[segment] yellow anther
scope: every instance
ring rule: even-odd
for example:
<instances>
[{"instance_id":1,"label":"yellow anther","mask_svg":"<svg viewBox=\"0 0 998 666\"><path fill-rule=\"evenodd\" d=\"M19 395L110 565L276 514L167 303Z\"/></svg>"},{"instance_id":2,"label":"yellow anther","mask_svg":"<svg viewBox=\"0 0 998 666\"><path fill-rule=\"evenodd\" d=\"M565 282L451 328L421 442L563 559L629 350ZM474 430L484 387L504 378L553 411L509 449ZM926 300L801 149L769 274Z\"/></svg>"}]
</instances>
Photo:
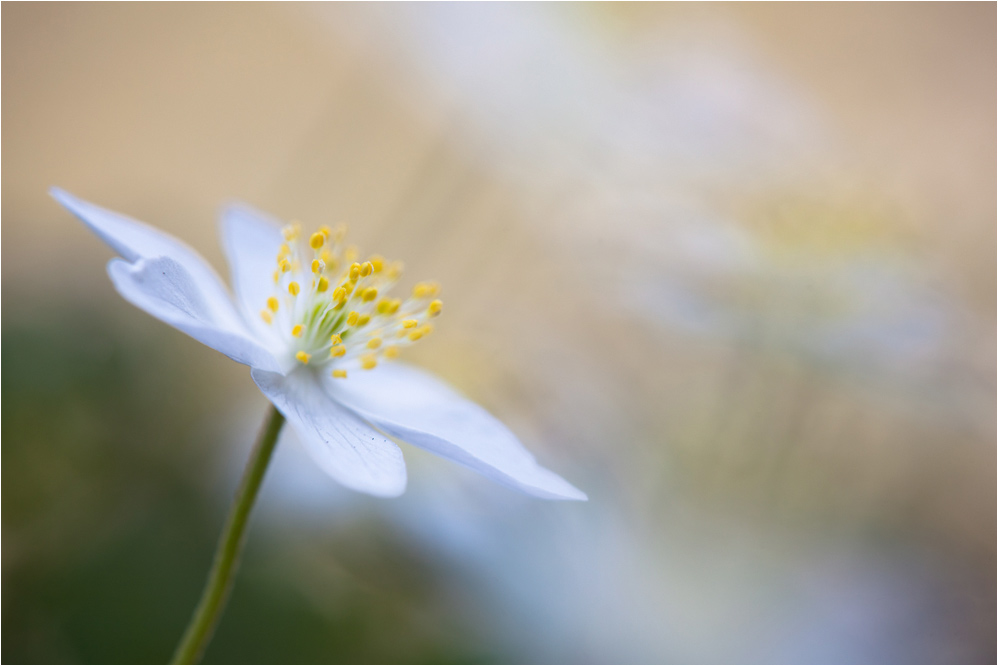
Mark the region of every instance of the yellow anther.
<instances>
[{"instance_id":1,"label":"yellow anther","mask_svg":"<svg viewBox=\"0 0 998 666\"><path fill-rule=\"evenodd\" d=\"M370 322L371 318L369 314L363 314L359 316L357 323L358 326L363 326Z\"/></svg>"},{"instance_id":2,"label":"yellow anther","mask_svg":"<svg viewBox=\"0 0 998 666\"><path fill-rule=\"evenodd\" d=\"M293 337L301 337L304 328L302 324L298 324L293 327L292 332Z\"/></svg>"},{"instance_id":3,"label":"yellow anther","mask_svg":"<svg viewBox=\"0 0 998 666\"><path fill-rule=\"evenodd\" d=\"M280 278L281 272L280 270L275 270L273 274L273 280L275 284L279 282Z\"/></svg>"},{"instance_id":4,"label":"yellow anther","mask_svg":"<svg viewBox=\"0 0 998 666\"><path fill-rule=\"evenodd\" d=\"M331 347L330 352L330 357L341 357L345 354L346 348L342 345L338 344Z\"/></svg>"},{"instance_id":5,"label":"yellow anther","mask_svg":"<svg viewBox=\"0 0 998 666\"><path fill-rule=\"evenodd\" d=\"M359 318L359 314L355 311L351 311L348 315L347 319L347 323L350 327L356 325Z\"/></svg>"},{"instance_id":6,"label":"yellow anther","mask_svg":"<svg viewBox=\"0 0 998 666\"><path fill-rule=\"evenodd\" d=\"M398 357L399 353L399 348L395 346L387 346L383 351L384 356L389 359L394 359Z\"/></svg>"},{"instance_id":7,"label":"yellow anther","mask_svg":"<svg viewBox=\"0 0 998 666\"><path fill-rule=\"evenodd\" d=\"M354 284L348 281L342 284L341 286L345 291L345 295L349 295L353 292L354 288Z\"/></svg>"},{"instance_id":8,"label":"yellow anther","mask_svg":"<svg viewBox=\"0 0 998 666\"><path fill-rule=\"evenodd\" d=\"M330 337L332 345L337 345L342 343L342 339L340 335L336 334L334 334Z\"/></svg>"},{"instance_id":9,"label":"yellow anther","mask_svg":"<svg viewBox=\"0 0 998 666\"><path fill-rule=\"evenodd\" d=\"M377 298L378 292L377 288L372 287L365 290L363 296L363 300L367 302L373 301Z\"/></svg>"},{"instance_id":10,"label":"yellow anther","mask_svg":"<svg viewBox=\"0 0 998 666\"><path fill-rule=\"evenodd\" d=\"M300 292L300 288L299 284L295 281L291 281L288 285L288 289L289 293L293 296L297 296Z\"/></svg>"},{"instance_id":11,"label":"yellow anther","mask_svg":"<svg viewBox=\"0 0 998 666\"><path fill-rule=\"evenodd\" d=\"M424 335L428 335L434 331L433 325L429 323L425 323L420 329Z\"/></svg>"},{"instance_id":12,"label":"yellow anther","mask_svg":"<svg viewBox=\"0 0 998 666\"><path fill-rule=\"evenodd\" d=\"M340 378L344 379L347 378L347 371L342 369L337 369L332 371L332 377L336 378Z\"/></svg>"},{"instance_id":13,"label":"yellow anther","mask_svg":"<svg viewBox=\"0 0 998 666\"><path fill-rule=\"evenodd\" d=\"M325 225L320 226L318 231L326 238L328 239L332 232L330 228Z\"/></svg>"},{"instance_id":14,"label":"yellow anther","mask_svg":"<svg viewBox=\"0 0 998 666\"><path fill-rule=\"evenodd\" d=\"M291 254L291 247L286 243L282 243L279 249L278 255L278 259L283 258Z\"/></svg>"},{"instance_id":15,"label":"yellow anther","mask_svg":"<svg viewBox=\"0 0 998 666\"><path fill-rule=\"evenodd\" d=\"M379 273L383 270L384 266L384 258L379 255L373 255L369 258L369 262L372 266L373 273Z\"/></svg>"},{"instance_id":16,"label":"yellow anther","mask_svg":"<svg viewBox=\"0 0 998 666\"><path fill-rule=\"evenodd\" d=\"M423 334L421 329L415 329L408 333L409 340L413 341L417 341L421 338Z\"/></svg>"},{"instance_id":17,"label":"yellow anther","mask_svg":"<svg viewBox=\"0 0 998 666\"><path fill-rule=\"evenodd\" d=\"M311 271L317 274L323 272L325 267L323 261L316 259L311 262Z\"/></svg>"},{"instance_id":18,"label":"yellow anther","mask_svg":"<svg viewBox=\"0 0 998 666\"><path fill-rule=\"evenodd\" d=\"M281 259L279 262L279 268L282 273L286 273L290 271L292 267L291 263L286 259Z\"/></svg>"},{"instance_id":19,"label":"yellow anther","mask_svg":"<svg viewBox=\"0 0 998 666\"><path fill-rule=\"evenodd\" d=\"M418 321L414 319L407 319L402 322L403 327L407 329L414 328L418 326Z\"/></svg>"},{"instance_id":20,"label":"yellow anther","mask_svg":"<svg viewBox=\"0 0 998 666\"><path fill-rule=\"evenodd\" d=\"M324 247L320 253L320 259L327 264L331 265L335 265L334 256L332 252Z\"/></svg>"},{"instance_id":21,"label":"yellow anther","mask_svg":"<svg viewBox=\"0 0 998 666\"><path fill-rule=\"evenodd\" d=\"M343 287L339 287L334 290L332 297L332 301L343 301L346 297L346 291Z\"/></svg>"},{"instance_id":22,"label":"yellow anther","mask_svg":"<svg viewBox=\"0 0 998 666\"><path fill-rule=\"evenodd\" d=\"M349 277L350 281L355 282L359 279L361 268L360 264L355 262L350 266L349 273Z\"/></svg>"},{"instance_id":23,"label":"yellow anther","mask_svg":"<svg viewBox=\"0 0 998 666\"><path fill-rule=\"evenodd\" d=\"M261 310L260 315L263 320L266 324L271 324L273 319L271 310L263 309L265 310Z\"/></svg>"},{"instance_id":24,"label":"yellow anther","mask_svg":"<svg viewBox=\"0 0 998 666\"><path fill-rule=\"evenodd\" d=\"M296 359L302 363L307 365L311 357L311 355L303 351L296 352Z\"/></svg>"},{"instance_id":25,"label":"yellow anther","mask_svg":"<svg viewBox=\"0 0 998 666\"><path fill-rule=\"evenodd\" d=\"M281 230L286 241L290 242L296 240L300 232L300 224L296 223L291 224L286 226Z\"/></svg>"},{"instance_id":26,"label":"yellow anther","mask_svg":"<svg viewBox=\"0 0 998 666\"><path fill-rule=\"evenodd\" d=\"M372 350L376 349L380 347L382 342L380 338L375 337L370 339L367 343L367 347Z\"/></svg>"},{"instance_id":27,"label":"yellow anther","mask_svg":"<svg viewBox=\"0 0 998 666\"><path fill-rule=\"evenodd\" d=\"M366 277L370 275L373 271L373 263L369 262L365 262L361 265L360 274L362 277Z\"/></svg>"},{"instance_id":28,"label":"yellow anther","mask_svg":"<svg viewBox=\"0 0 998 666\"><path fill-rule=\"evenodd\" d=\"M374 369L377 365L377 357L373 354L366 354L361 357L361 367L366 370Z\"/></svg>"},{"instance_id":29,"label":"yellow anther","mask_svg":"<svg viewBox=\"0 0 998 666\"><path fill-rule=\"evenodd\" d=\"M324 276L320 276L317 283L316 287L318 292L322 293L328 290L329 284L329 280Z\"/></svg>"},{"instance_id":30,"label":"yellow anther","mask_svg":"<svg viewBox=\"0 0 998 666\"><path fill-rule=\"evenodd\" d=\"M378 303L377 310L379 314L386 315L394 314L399 308L402 302L398 299L385 298Z\"/></svg>"},{"instance_id":31,"label":"yellow anther","mask_svg":"<svg viewBox=\"0 0 998 666\"><path fill-rule=\"evenodd\" d=\"M267 306L272 312L276 312L279 308L279 301L276 297L272 296L267 299Z\"/></svg>"},{"instance_id":32,"label":"yellow anther","mask_svg":"<svg viewBox=\"0 0 998 666\"><path fill-rule=\"evenodd\" d=\"M309 240L309 244L312 249L316 250L320 249L323 245L325 241L325 235L320 232L317 232L312 234Z\"/></svg>"},{"instance_id":33,"label":"yellow anther","mask_svg":"<svg viewBox=\"0 0 998 666\"><path fill-rule=\"evenodd\" d=\"M433 300L428 307L428 314L431 316L435 316L439 315L442 309L442 302L439 300Z\"/></svg>"},{"instance_id":34,"label":"yellow anther","mask_svg":"<svg viewBox=\"0 0 998 666\"><path fill-rule=\"evenodd\" d=\"M413 289L413 296L416 298L429 298L436 295L440 287L436 283L430 282L422 282L416 284Z\"/></svg>"}]
</instances>

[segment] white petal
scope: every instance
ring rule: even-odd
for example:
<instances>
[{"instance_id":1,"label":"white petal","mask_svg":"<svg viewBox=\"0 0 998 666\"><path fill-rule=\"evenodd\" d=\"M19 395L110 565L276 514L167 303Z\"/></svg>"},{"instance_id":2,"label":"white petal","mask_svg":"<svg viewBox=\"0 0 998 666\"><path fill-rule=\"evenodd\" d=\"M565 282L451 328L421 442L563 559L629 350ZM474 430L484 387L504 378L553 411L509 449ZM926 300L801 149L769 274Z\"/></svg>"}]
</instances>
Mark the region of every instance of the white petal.
<instances>
[{"instance_id":1,"label":"white petal","mask_svg":"<svg viewBox=\"0 0 998 666\"><path fill-rule=\"evenodd\" d=\"M223 211L221 221L222 245L230 267L233 289L247 319L259 335L272 336L272 331L256 314L264 307L268 298L274 294L273 272L276 267L276 257L283 240L278 222L264 214L242 205L231 205Z\"/></svg>"},{"instance_id":2,"label":"white petal","mask_svg":"<svg viewBox=\"0 0 998 666\"><path fill-rule=\"evenodd\" d=\"M397 446L349 411L338 405L327 396L312 371L302 368L286 376L254 369L252 375L255 382L294 428L308 451L323 470L340 483L352 489L378 496L393 497L403 493L406 485L406 472L402 454Z\"/></svg>"},{"instance_id":3,"label":"white petal","mask_svg":"<svg viewBox=\"0 0 998 666\"><path fill-rule=\"evenodd\" d=\"M554 473L540 466L532 455L505 426L480 406L460 396L441 381L426 373L400 363L386 363L374 370L351 373L347 380L331 380L324 382L326 389L335 400L348 407L390 435L462 464L488 477L532 495L549 499L587 499L585 494Z\"/></svg>"},{"instance_id":4,"label":"white petal","mask_svg":"<svg viewBox=\"0 0 998 666\"><path fill-rule=\"evenodd\" d=\"M242 330L232 330L219 321L217 313L197 282L185 268L171 258L160 257L149 259L141 259L133 263L117 258L108 263L108 272L111 280L121 295L129 302L164 322L186 333L197 340L241 363L274 371L281 369L275 358Z\"/></svg>"},{"instance_id":5,"label":"white petal","mask_svg":"<svg viewBox=\"0 0 998 666\"><path fill-rule=\"evenodd\" d=\"M233 305L229 293L216 273L198 253L179 240L150 226L82 200L58 188L53 188L49 191L53 197L86 224L89 228L122 257L130 262L157 257L168 257L184 268L197 284L203 298L214 314L218 324L226 329L237 330L245 326Z\"/></svg>"}]
</instances>

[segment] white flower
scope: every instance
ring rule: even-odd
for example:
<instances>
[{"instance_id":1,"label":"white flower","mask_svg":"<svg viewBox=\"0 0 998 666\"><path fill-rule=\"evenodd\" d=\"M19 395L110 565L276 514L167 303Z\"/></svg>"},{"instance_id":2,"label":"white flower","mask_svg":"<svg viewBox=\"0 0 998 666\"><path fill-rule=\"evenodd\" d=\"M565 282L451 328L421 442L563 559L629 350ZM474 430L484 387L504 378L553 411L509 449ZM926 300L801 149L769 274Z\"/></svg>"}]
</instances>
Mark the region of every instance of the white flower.
<instances>
[{"instance_id":1,"label":"white flower","mask_svg":"<svg viewBox=\"0 0 998 666\"><path fill-rule=\"evenodd\" d=\"M402 452L382 432L464 465L496 481L540 498L584 500L587 496L554 473L540 466L511 432L481 407L463 398L431 375L400 363L378 363L395 357L400 346L410 344L433 330L428 320L441 311L435 283L419 283L405 302L386 296L401 268L375 256L362 263L355 262L355 249L342 247L342 231L324 228L304 240L296 224L282 228L265 216L242 205L225 209L221 222L222 241L231 269L235 300L212 268L191 248L161 231L53 188L51 194L121 256L108 263L108 274L120 294L134 305L236 361L250 366L254 381L295 430L318 465L338 482L357 491L388 497L400 495L406 487L406 473Z\"/></svg>"}]
</instances>

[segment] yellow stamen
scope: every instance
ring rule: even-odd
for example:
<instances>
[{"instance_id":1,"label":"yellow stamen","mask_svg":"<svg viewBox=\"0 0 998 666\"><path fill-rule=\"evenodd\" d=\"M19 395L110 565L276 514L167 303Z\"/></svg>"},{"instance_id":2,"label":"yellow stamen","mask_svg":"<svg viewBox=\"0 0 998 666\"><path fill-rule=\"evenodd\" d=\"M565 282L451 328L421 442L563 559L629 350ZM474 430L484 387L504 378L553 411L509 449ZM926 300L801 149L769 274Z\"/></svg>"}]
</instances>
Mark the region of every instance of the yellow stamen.
<instances>
[{"instance_id":1,"label":"yellow stamen","mask_svg":"<svg viewBox=\"0 0 998 666\"><path fill-rule=\"evenodd\" d=\"M279 301L276 297L272 296L267 299L267 306L272 312L276 312L279 308Z\"/></svg>"},{"instance_id":2,"label":"yellow stamen","mask_svg":"<svg viewBox=\"0 0 998 666\"><path fill-rule=\"evenodd\" d=\"M347 320L347 324L350 326L355 326L358 320L359 314L355 311L351 311L348 315Z\"/></svg>"},{"instance_id":3,"label":"yellow stamen","mask_svg":"<svg viewBox=\"0 0 998 666\"><path fill-rule=\"evenodd\" d=\"M334 290L332 297L332 301L343 301L346 297L346 291L343 287L339 287Z\"/></svg>"},{"instance_id":4,"label":"yellow stamen","mask_svg":"<svg viewBox=\"0 0 998 666\"><path fill-rule=\"evenodd\" d=\"M323 245L325 241L325 236L322 232L318 232L312 234L309 241L309 244L312 249L316 250L320 249Z\"/></svg>"},{"instance_id":5,"label":"yellow stamen","mask_svg":"<svg viewBox=\"0 0 998 666\"><path fill-rule=\"evenodd\" d=\"M394 359L398 357L399 353L399 348L395 346L387 346L383 351L384 356L389 359Z\"/></svg>"},{"instance_id":6,"label":"yellow stamen","mask_svg":"<svg viewBox=\"0 0 998 666\"><path fill-rule=\"evenodd\" d=\"M414 319L407 319L402 322L403 327L407 329L414 328L418 325L418 321Z\"/></svg>"},{"instance_id":7,"label":"yellow stamen","mask_svg":"<svg viewBox=\"0 0 998 666\"><path fill-rule=\"evenodd\" d=\"M321 293L327 291L329 284L329 280L324 276L320 276L318 280L317 287L317 291Z\"/></svg>"},{"instance_id":8,"label":"yellow stamen","mask_svg":"<svg viewBox=\"0 0 998 666\"><path fill-rule=\"evenodd\" d=\"M271 311L265 309L260 312L261 317L267 324L271 324L273 319Z\"/></svg>"},{"instance_id":9,"label":"yellow stamen","mask_svg":"<svg viewBox=\"0 0 998 666\"><path fill-rule=\"evenodd\" d=\"M363 314L359 316L357 324L359 326L363 326L367 324L370 320L370 314Z\"/></svg>"},{"instance_id":10,"label":"yellow stamen","mask_svg":"<svg viewBox=\"0 0 998 666\"><path fill-rule=\"evenodd\" d=\"M341 344L342 340L341 336L337 334L333 334L331 337L331 343L334 345Z\"/></svg>"},{"instance_id":11,"label":"yellow stamen","mask_svg":"<svg viewBox=\"0 0 998 666\"><path fill-rule=\"evenodd\" d=\"M293 223L283 228L282 232L284 237L286 241L290 242L296 240L300 232L300 224L296 223Z\"/></svg>"},{"instance_id":12,"label":"yellow stamen","mask_svg":"<svg viewBox=\"0 0 998 666\"><path fill-rule=\"evenodd\" d=\"M423 334L421 329L416 329L407 334L410 341L417 341L421 338Z\"/></svg>"},{"instance_id":13,"label":"yellow stamen","mask_svg":"<svg viewBox=\"0 0 998 666\"><path fill-rule=\"evenodd\" d=\"M324 268L324 265L322 261L318 259L316 259L311 262L311 271L316 274L323 272Z\"/></svg>"},{"instance_id":14,"label":"yellow stamen","mask_svg":"<svg viewBox=\"0 0 998 666\"><path fill-rule=\"evenodd\" d=\"M379 273L383 270L384 266L384 258L379 255L373 255L369 258L369 262L372 266L373 273Z\"/></svg>"},{"instance_id":15,"label":"yellow stamen","mask_svg":"<svg viewBox=\"0 0 998 666\"><path fill-rule=\"evenodd\" d=\"M319 227L319 231L324 237L328 239L332 233L330 227L323 225Z\"/></svg>"},{"instance_id":16,"label":"yellow stamen","mask_svg":"<svg viewBox=\"0 0 998 666\"><path fill-rule=\"evenodd\" d=\"M416 284L413 289L413 297L418 298L429 298L436 295L440 287L436 283L430 282L422 282Z\"/></svg>"},{"instance_id":17,"label":"yellow stamen","mask_svg":"<svg viewBox=\"0 0 998 666\"><path fill-rule=\"evenodd\" d=\"M345 346L337 344L330 348L330 357L340 357L344 355L346 351Z\"/></svg>"},{"instance_id":18,"label":"yellow stamen","mask_svg":"<svg viewBox=\"0 0 998 666\"><path fill-rule=\"evenodd\" d=\"M275 270L273 274L273 280L275 284L279 282L280 278L281 272L280 270Z\"/></svg>"},{"instance_id":19,"label":"yellow stamen","mask_svg":"<svg viewBox=\"0 0 998 666\"><path fill-rule=\"evenodd\" d=\"M286 273L290 271L292 267L291 263L286 259L281 259L279 262L279 268L282 273Z\"/></svg>"},{"instance_id":20,"label":"yellow stamen","mask_svg":"<svg viewBox=\"0 0 998 666\"><path fill-rule=\"evenodd\" d=\"M380 347L382 342L380 338L375 337L370 339L367 343L367 347L372 350L376 349Z\"/></svg>"},{"instance_id":21,"label":"yellow stamen","mask_svg":"<svg viewBox=\"0 0 998 666\"><path fill-rule=\"evenodd\" d=\"M278 254L278 259L283 258L290 254L291 252L290 246L286 243L285 243L280 246Z\"/></svg>"},{"instance_id":22,"label":"yellow stamen","mask_svg":"<svg viewBox=\"0 0 998 666\"><path fill-rule=\"evenodd\" d=\"M349 273L349 277L350 281L355 282L359 279L361 270L361 265L355 262L350 266Z\"/></svg>"},{"instance_id":23,"label":"yellow stamen","mask_svg":"<svg viewBox=\"0 0 998 666\"><path fill-rule=\"evenodd\" d=\"M373 287L366 289L363 295L363 301L368 302L375 300L378 294L378 290Z\"/></svg>"},{"instance_id":24,"label":"yellow stamen","mask_svg":"<svg viewBox=\"0 0 998 666\"><path fill-rule=\"evenodd\" d=\"M298 324L293 327L292 332L293 337L301 337L303 330L303 325Z\"/></svg>"},{"instance_id":25,"label":"yellow stamen","mask_svg":"<svg viewBox=\"0 0 998 666\"><path fill-rule=\"evenodd\" d=\"M361 367L366 370L371 370L377 366L377 357L373 354L366 354L361 357Z\"/></svg>"},{"instance_id":26,"label":"yellow stamen","mask_svg":"<svg viewBox=\"0 0 998 666\"><path fill-rule=\"evenodd\" d=\"M439 315L442 309L442 302L439 300L434 300L429 304L428 311L429 316L435 316Z\"/></svg>"},{"instance_id":27,"label":"yellow stamen","mask_svg":"<svg viewBox=\"0 0 998 666\"><path fill-rule=\"evenodd\" d=\"M373 271L373 264L370 262L364 262L361 266L360 273L362 277L366 277L370 275Z\"/></svg>"},{"instance_id":28,"label":"yellow stamen","mask_svg":"<svg viewBox=\"0 0 998 666\"><path fill-rule=\"evenodd\" d=\"M296 359L302 363L307 365L311 357L311 355L303 351L299 351L296 355Z\"/></svg>"},{"instance_id":29,"label":"yellow stamen","mask_svg":"<svg viewBox=\"0 0 998 666\"><path fill-rule=\"evenodd\" d=\"M344 379L347 378L347 371L342 369L337 369L332 371L332 377L336 378L340 378Z\"/></svg>"},{"instance_id":30,"label":"yellow stamen","mask_svg":"<svg viewBox=\"0 0 998 666\"><path fill-rule=\"evenodd\" d=\"M299 284L295 281L291 281L288 285L288 289L289 293L293 296L297 296L300 292L300 288Z\"/></svg>"}]
</instances>

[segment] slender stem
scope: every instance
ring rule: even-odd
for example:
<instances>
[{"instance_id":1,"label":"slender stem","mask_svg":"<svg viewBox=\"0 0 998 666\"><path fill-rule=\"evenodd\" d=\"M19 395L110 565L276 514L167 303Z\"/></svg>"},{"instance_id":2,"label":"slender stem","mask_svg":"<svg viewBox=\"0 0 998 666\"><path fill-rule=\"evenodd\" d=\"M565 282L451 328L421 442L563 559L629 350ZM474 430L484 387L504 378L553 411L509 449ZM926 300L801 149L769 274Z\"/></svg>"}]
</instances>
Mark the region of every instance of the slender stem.
<instances>
[{"instance_id":1,"label":"slender stem","mask_svg":"<svg viewBox=\"0 0 998 666\"><path fill-rule=\"evenodd\" d=\"M279 433L285 421L283 415L272 405L267 420L257 440L243 475L217 546L213 564L199 602L188 626L174 654L172 664L191 664L199 661L211 637L226 603L238 565L240 554L245 542L247 523L258 491L275 447Z\"/></svg>"}]
</instances>

